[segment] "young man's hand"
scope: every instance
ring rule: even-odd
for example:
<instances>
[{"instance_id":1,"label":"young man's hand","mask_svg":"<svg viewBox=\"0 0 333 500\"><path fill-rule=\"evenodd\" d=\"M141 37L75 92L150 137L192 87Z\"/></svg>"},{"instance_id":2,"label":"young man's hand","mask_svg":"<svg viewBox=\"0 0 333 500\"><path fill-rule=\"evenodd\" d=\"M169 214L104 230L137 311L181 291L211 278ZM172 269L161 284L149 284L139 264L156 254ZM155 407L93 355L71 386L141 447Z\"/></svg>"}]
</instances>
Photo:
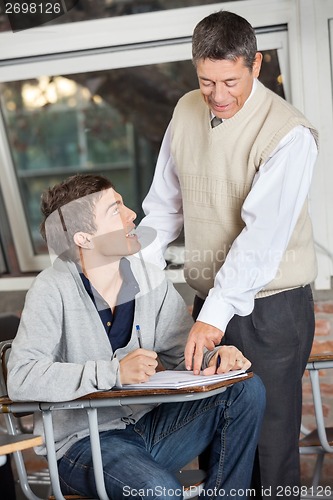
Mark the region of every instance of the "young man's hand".
<instances>
[{"instance_id":1,"label":"young man's hand","mask_svg":"<svg viewBox=\"0 0 333 500\"><path fill-rule=\"evenodd\" d=\"M240 350L233 346L221 346L211 359L207 368L203 372L204 375L211 375L215 373L225 373L231 370L237 370L242 369L246 371L251 366L251 362L244 356Z\"/></svg>"},{"instance_id":2,"label":"young man's hand","mask_svg":"<svg viewBox=\"0 0 333 500\"><path fill-rule=\"evenodd\" d=\"M158 364L156 352L140 348L128 354L119 362L120 368L120 380L122 385L136 383L141 383L149 380L150 376L156 373L156 368Z\"/></svg>"},{"instance_id":3,"label":"young man's hand","mask_svg":"<svg viewBox=\"0 0 333 500\"><path fill-rule=\"evenodd\" d=\"M190 331L185 349L185 365L188 370L192 369L192 361L193 363L193 370L194 374L199 374L202 364L204 346L209 350L212 350L221 342L224 332L213 326L203 322L196 321Z\"/></svg>"}]
</instances>

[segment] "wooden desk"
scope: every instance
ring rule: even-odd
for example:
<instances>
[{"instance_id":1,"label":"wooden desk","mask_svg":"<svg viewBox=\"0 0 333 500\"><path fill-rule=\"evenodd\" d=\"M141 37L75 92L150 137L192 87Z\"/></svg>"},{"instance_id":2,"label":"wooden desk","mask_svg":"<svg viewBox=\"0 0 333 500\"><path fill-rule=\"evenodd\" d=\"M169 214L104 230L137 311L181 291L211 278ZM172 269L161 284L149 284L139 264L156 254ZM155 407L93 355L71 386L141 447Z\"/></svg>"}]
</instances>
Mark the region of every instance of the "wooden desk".
<instances>
[{"instance_id":1,"label":"wooden desk","mask_svg":"<svg viewBox=\"0 0 333 500\"><path fill-rule=\"evenodd\" d=\"M110 406L120 406L124 404L136 404L170 402L184 401L184 394L187 400L194 399L192 400L202 399L216 394L225 388L236 383L253 378L253 373L249 372L240 377L220 381L212 384L173 389L165 389L161 388L157 389L114 389L107 391L100 391L88 394L78 399L70 401L54 403L48 402L14 402L7 396L0 396L0 413L12 413L25 414L41 411L65 408L70 409L91 407L90 400L95 402L91 404L95 407Z\"/></svg>"},{"instance_id":2,"label":"wooden desk","mask_svg":"<svg viewBox=\"0 0 333 500\"><path fill-rule=\"evenodd\" d=\"M19 451L43 444L43 440L42 436L36 436L34 435L28 436L0 434L0 467L5 464L7 459L6 455L14 452Z\"/></svg>"},{"instance_id":3,"label":"wooden desk","mask_svg":"<svg viewBox=\"0 0 333 500\"><path fill-rule=\"evenodd\" d=\"M326 362L330 363L333 362L333 353L319 353L317 354L311 354L308 361L308 364L318 362Z\"/></svg>"},{"instance_id":4,"label":"wooden desk","mask_svg":"<svg viewBox=\"0 0 333 500\"><path fill-rule=\"evenodd\" d=\"M113 389L109 391L100 391L92 393L82 397L75 401L92 400L125 398L126 404L134 404L128 402L128 399L144 397L146 403L149 397L153 397L155 402L164 402L164 400L158 401L159 396L162 398L166 397L165 402L169 401L171 396L173 396L173 401L175 401L174 397L181 396L181 401L184 401L184 395L190 398L197 399L201 398L200 393L203 394L202 398L206 397L209 392L209 396L214 395L216 391L221 392L222 389L253 377L253 372L249 372L236 378L232 378L205 385L190 386L170 389L168 388L154 388L132 389ZM141 400L137 403L142 404Z\"/></svg>"},{"instance_id":5,"label":"wooden desk","mask_svg":"<svg viewBox=\"0 0 333 500\"><path fill-rule=\"evenodd\" d=\"M22 450L41 445L43 444L43 440L42 436L30 435L32 436L22 435L9 435L5 434L5 435L0 434L0 455L6 455L12 453L16 451L22 451Z\"/></svg>"}]
</instances>

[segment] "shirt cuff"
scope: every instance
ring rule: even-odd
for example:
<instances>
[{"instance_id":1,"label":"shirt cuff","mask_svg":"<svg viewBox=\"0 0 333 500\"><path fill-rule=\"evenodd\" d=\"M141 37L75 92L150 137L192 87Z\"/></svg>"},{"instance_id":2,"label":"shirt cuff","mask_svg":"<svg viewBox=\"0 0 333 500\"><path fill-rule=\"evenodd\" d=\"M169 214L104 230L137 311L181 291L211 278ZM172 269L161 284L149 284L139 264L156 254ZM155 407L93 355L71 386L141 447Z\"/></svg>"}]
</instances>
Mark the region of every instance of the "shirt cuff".
<instances>
[{"instance_id":1,"label":"shirt cuff","mask_svg":"<svg viewBox=\"0 0 333 500\"><path fill-rule=\"evenodd\" d=\"M117 378L119 369L119 362L115 357L111 360L99 360L95 362L96 368L96 380L97 390L107 391L116 385Z\"/></svg>"},{"instance_id":2,"label":"shirt cuff","mask_svg":"<svg viewBox=\"0 0 333 500\"><path fill-rule=\"evenodd\" d=\"M201 310L198 316L197 320L211 325L219 329L224 333L226 329L227 325L235 313L233 306L229 304L222 301L221 298L216 297L212 294L207 297Z\"/></svg>"}]
</instances>

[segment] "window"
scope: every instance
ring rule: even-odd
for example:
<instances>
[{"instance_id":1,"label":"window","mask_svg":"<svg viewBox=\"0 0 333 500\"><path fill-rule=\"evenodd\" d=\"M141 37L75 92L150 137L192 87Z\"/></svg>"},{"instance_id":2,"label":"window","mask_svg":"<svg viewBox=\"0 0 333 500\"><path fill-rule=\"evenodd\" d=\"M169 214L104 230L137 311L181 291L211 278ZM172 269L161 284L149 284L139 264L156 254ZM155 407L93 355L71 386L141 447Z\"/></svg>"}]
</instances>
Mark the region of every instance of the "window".
<instances>
[{"instance_id":1,"label":"window","mask_svg":"<svg viewBox=\"0 0 333 500\"><path fill-rule=\"evenodd\" d=\"M158 24L162 39L109 47L103 42L100 48L83 50L74 35L66 40L66 52L54 54L56 37L48 44L36 43L37 37L32 37L30 46L20 43L6 46L13 60L0 69L0 108L0 168L3 193L21 271L38 271L50 263L38 230L40 219L39 206L40 194L47 187L75 172L94 172L108 175L123 195L126 203L138 213L138 222L141 218L141 203L150 185L161 140L177 100L187 91L197 87L196 75L191 62L191 45L187 27L181 28L175 21L170 27L170 34L166 36L168 26L163 26L162 16ZM259 49L265 54L261 77L263 82L284 97L290 99L287 60L287 32L284 25L277 29L258 32ZM197 15L197 8L187 9L186 18L192 31ZM8 40L20 40L23 34L3 35ZM25 54L39 50L42 55L26 59ZM172 34L178 34L182 28L185 36L172 38ZM103 19L102 24L105 34L109 31ZM120 26L110 19L110 26ZM65 38L60 37L59 48ZM200 19L204 15L200 7Z\"/></svg>"}]
</instances>

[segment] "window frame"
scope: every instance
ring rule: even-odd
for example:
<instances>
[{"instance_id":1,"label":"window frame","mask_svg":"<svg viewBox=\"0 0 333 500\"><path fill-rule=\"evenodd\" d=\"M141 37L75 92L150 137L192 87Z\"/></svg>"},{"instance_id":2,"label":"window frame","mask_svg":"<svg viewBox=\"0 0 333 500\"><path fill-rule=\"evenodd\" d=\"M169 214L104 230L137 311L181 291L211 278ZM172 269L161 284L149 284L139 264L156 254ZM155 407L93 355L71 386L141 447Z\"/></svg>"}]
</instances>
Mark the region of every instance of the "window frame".
<instances>
[{"instance_id":1,"label":"window frame","mask_svg":"<svg viewBox=\"0 0 333 500\"><path fill-rule=\"evenodd\" d=\"M215 11L222 9L234 12L246 18L254 27L272 26L289 22L292 0L240 0L236 2L223 2L194 7L187 7L170 10L138 14L56 25L44 25L40 27L13 33L9 32L0 33L0 43L2 50L0 56L0 61L6 64L21 58L28 58L55 55L62 57L67 53L84 51L97 49L127 46L139 43L173 40L178 38L191 37L194 25L204 17Z\"/></svg>"}]
</instances>

